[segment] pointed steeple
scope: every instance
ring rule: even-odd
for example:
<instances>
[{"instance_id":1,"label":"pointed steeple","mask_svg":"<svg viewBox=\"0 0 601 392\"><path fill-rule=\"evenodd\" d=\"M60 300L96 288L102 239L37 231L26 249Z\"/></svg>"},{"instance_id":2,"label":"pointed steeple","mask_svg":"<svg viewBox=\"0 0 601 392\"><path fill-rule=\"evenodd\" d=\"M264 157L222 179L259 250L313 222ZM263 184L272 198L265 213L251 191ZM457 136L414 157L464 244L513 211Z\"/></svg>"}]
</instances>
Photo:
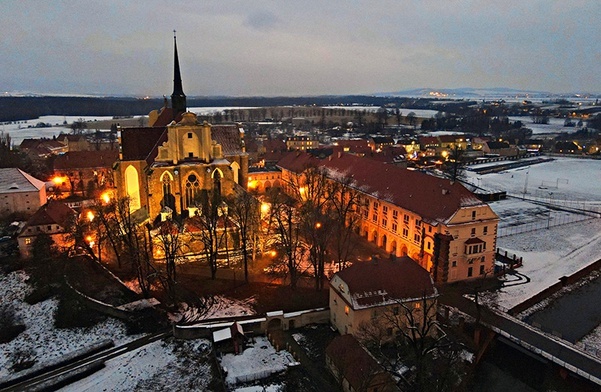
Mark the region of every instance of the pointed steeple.
<instances>
[{"instance_id":1,"label":"pointed steeple","mask_svg":"<svg viewBox=\"0 0 601 392\"><path fill-rule=\"evenodd\" d=\"M174 81L173 92L171 96L172 105L174 117L178 114L186 111L186 96L183 91L179 62L177 49L176 34L175 36L176 31L174 29Z\"/></svg>"}]
</instances>

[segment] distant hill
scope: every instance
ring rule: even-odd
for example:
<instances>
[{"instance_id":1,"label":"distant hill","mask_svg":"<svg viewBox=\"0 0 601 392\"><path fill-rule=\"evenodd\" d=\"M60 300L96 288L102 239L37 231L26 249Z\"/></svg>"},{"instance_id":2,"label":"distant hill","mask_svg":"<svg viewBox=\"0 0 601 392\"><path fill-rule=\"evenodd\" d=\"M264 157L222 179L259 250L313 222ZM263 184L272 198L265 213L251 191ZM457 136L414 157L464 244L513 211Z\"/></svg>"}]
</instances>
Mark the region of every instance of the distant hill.
<instances>
[{"instance_id":1,"label":"distant hill","mask_svg":"<svg viewBox=\"0 0 601 392\"><path fill-rule=\"evenodd\" d=\"M472 88L467 87L463 88L444 89L426 88L421 88L381 93L376 94L376 96L393 96L414 97L459 99L494 100L503 99L507 100L524 99L533 99L537 100L548 99L571 98L580 98L584 95L589 95L593 98L599 97L599 94L578 94L574 93L558 94L543 91L525 90L501 87L493 88Z\"/></svg>"},{"instance_id":2,"label":"distant hill","mask_svg":"<svg viewBox=\"0 0 601 392\"><path fill-rule=\"evenodd\" d=\"M55 96L0 96L0 122L34 119L44 115L77 116L123 116L144 115L163 106L163 98L153 98L147 99L128 97ZM370 96L360 96L351 95L347 96L272 97L187 97L187 107L260 107L294 105L367 105L380 106L388 104L402 105L409 103L416 108L425 107L429 101L398 97Z\"/></svg>"}]
</instances>

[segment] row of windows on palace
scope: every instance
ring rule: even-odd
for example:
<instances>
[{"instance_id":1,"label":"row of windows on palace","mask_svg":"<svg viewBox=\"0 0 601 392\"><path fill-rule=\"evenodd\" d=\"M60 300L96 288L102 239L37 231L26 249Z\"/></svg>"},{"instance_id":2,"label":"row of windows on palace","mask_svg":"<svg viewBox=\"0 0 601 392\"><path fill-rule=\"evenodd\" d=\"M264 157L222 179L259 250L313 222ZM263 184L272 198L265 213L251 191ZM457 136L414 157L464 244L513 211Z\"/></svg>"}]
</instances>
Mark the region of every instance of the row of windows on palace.
<instances>
[{"instance_id":1,"label":"row of windows on palace","mask_svg":"<svg viewBox=\"0 0 601 392\"><path fill-rule=\"evenodd\" d=\"M381 227L388 228L388 216L389 208L385 205L382 206L382 216L379 220L380 204L378 201L372 203L372 222L376 224L380 223ZM392 212L392 223L390 228L393 233L398 233L399 210L393 209ZM402 235L405 239L409 237L409 228L411 217L407 214L403 214L403 222L405 225L402 229ZM414 242L419 243L421 242L421 237L422 221L416 218L414 228L418 231L414 233ZM363 218L367 220L369 216L370 201L366 200L364 209L363 210ZM471 246L467 247L466 254L479 253L483 250L478 251L478 244L475 246ZM482 229L482 235L488 235L488 226L484 226ZM475 227L471 229L471 237L475 237L477 235ZM432 226L426 225L428 233L432 233ZM472 211L472 220L476 220L476 211Z\"/></svg>"}]
</instances>

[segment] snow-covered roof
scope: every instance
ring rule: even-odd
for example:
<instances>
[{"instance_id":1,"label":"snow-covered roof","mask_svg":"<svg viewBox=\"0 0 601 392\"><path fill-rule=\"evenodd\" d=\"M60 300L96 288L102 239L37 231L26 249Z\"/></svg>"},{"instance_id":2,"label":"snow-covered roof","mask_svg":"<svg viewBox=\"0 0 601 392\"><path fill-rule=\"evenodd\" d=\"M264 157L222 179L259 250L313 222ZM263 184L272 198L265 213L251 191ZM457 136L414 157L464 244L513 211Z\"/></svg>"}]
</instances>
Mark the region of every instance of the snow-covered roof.
<instances>
[{"instance_id":1,"label":"snow-covered roof","mask_svg":"<svg viewBox=\"0 0 601 392\"><path fill-rule=\"evenodd\" d=\"M17 168L0 168L0 193L10 193L27 192L38 191L45 187L45 183Z\"/></svg>"}]
</instances>

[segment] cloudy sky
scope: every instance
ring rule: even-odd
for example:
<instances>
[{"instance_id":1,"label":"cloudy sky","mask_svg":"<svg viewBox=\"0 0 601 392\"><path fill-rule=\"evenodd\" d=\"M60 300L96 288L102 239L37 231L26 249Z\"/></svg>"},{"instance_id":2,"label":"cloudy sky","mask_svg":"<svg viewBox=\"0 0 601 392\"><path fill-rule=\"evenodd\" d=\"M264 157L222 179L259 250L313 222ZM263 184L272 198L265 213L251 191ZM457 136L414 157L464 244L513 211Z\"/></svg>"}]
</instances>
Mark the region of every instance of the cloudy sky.
<instances>
[{"instance_id":1,"label":"cloudy sky","mask_svg":"<svg viewBox=\"0 0 601 392\"><path fill-rule=\"evenodd\" d=\"M225 95L269 95L367 94L417 88L501 87L552 92L601 92L601 0L399 0L393 1L279 0L204 1L116 0L88 1L0 0L0 87L1 91L65 94L169 95L172 90L173 29L176 29L184 89L188 96Z\"/></svg>"}]
</instances>

